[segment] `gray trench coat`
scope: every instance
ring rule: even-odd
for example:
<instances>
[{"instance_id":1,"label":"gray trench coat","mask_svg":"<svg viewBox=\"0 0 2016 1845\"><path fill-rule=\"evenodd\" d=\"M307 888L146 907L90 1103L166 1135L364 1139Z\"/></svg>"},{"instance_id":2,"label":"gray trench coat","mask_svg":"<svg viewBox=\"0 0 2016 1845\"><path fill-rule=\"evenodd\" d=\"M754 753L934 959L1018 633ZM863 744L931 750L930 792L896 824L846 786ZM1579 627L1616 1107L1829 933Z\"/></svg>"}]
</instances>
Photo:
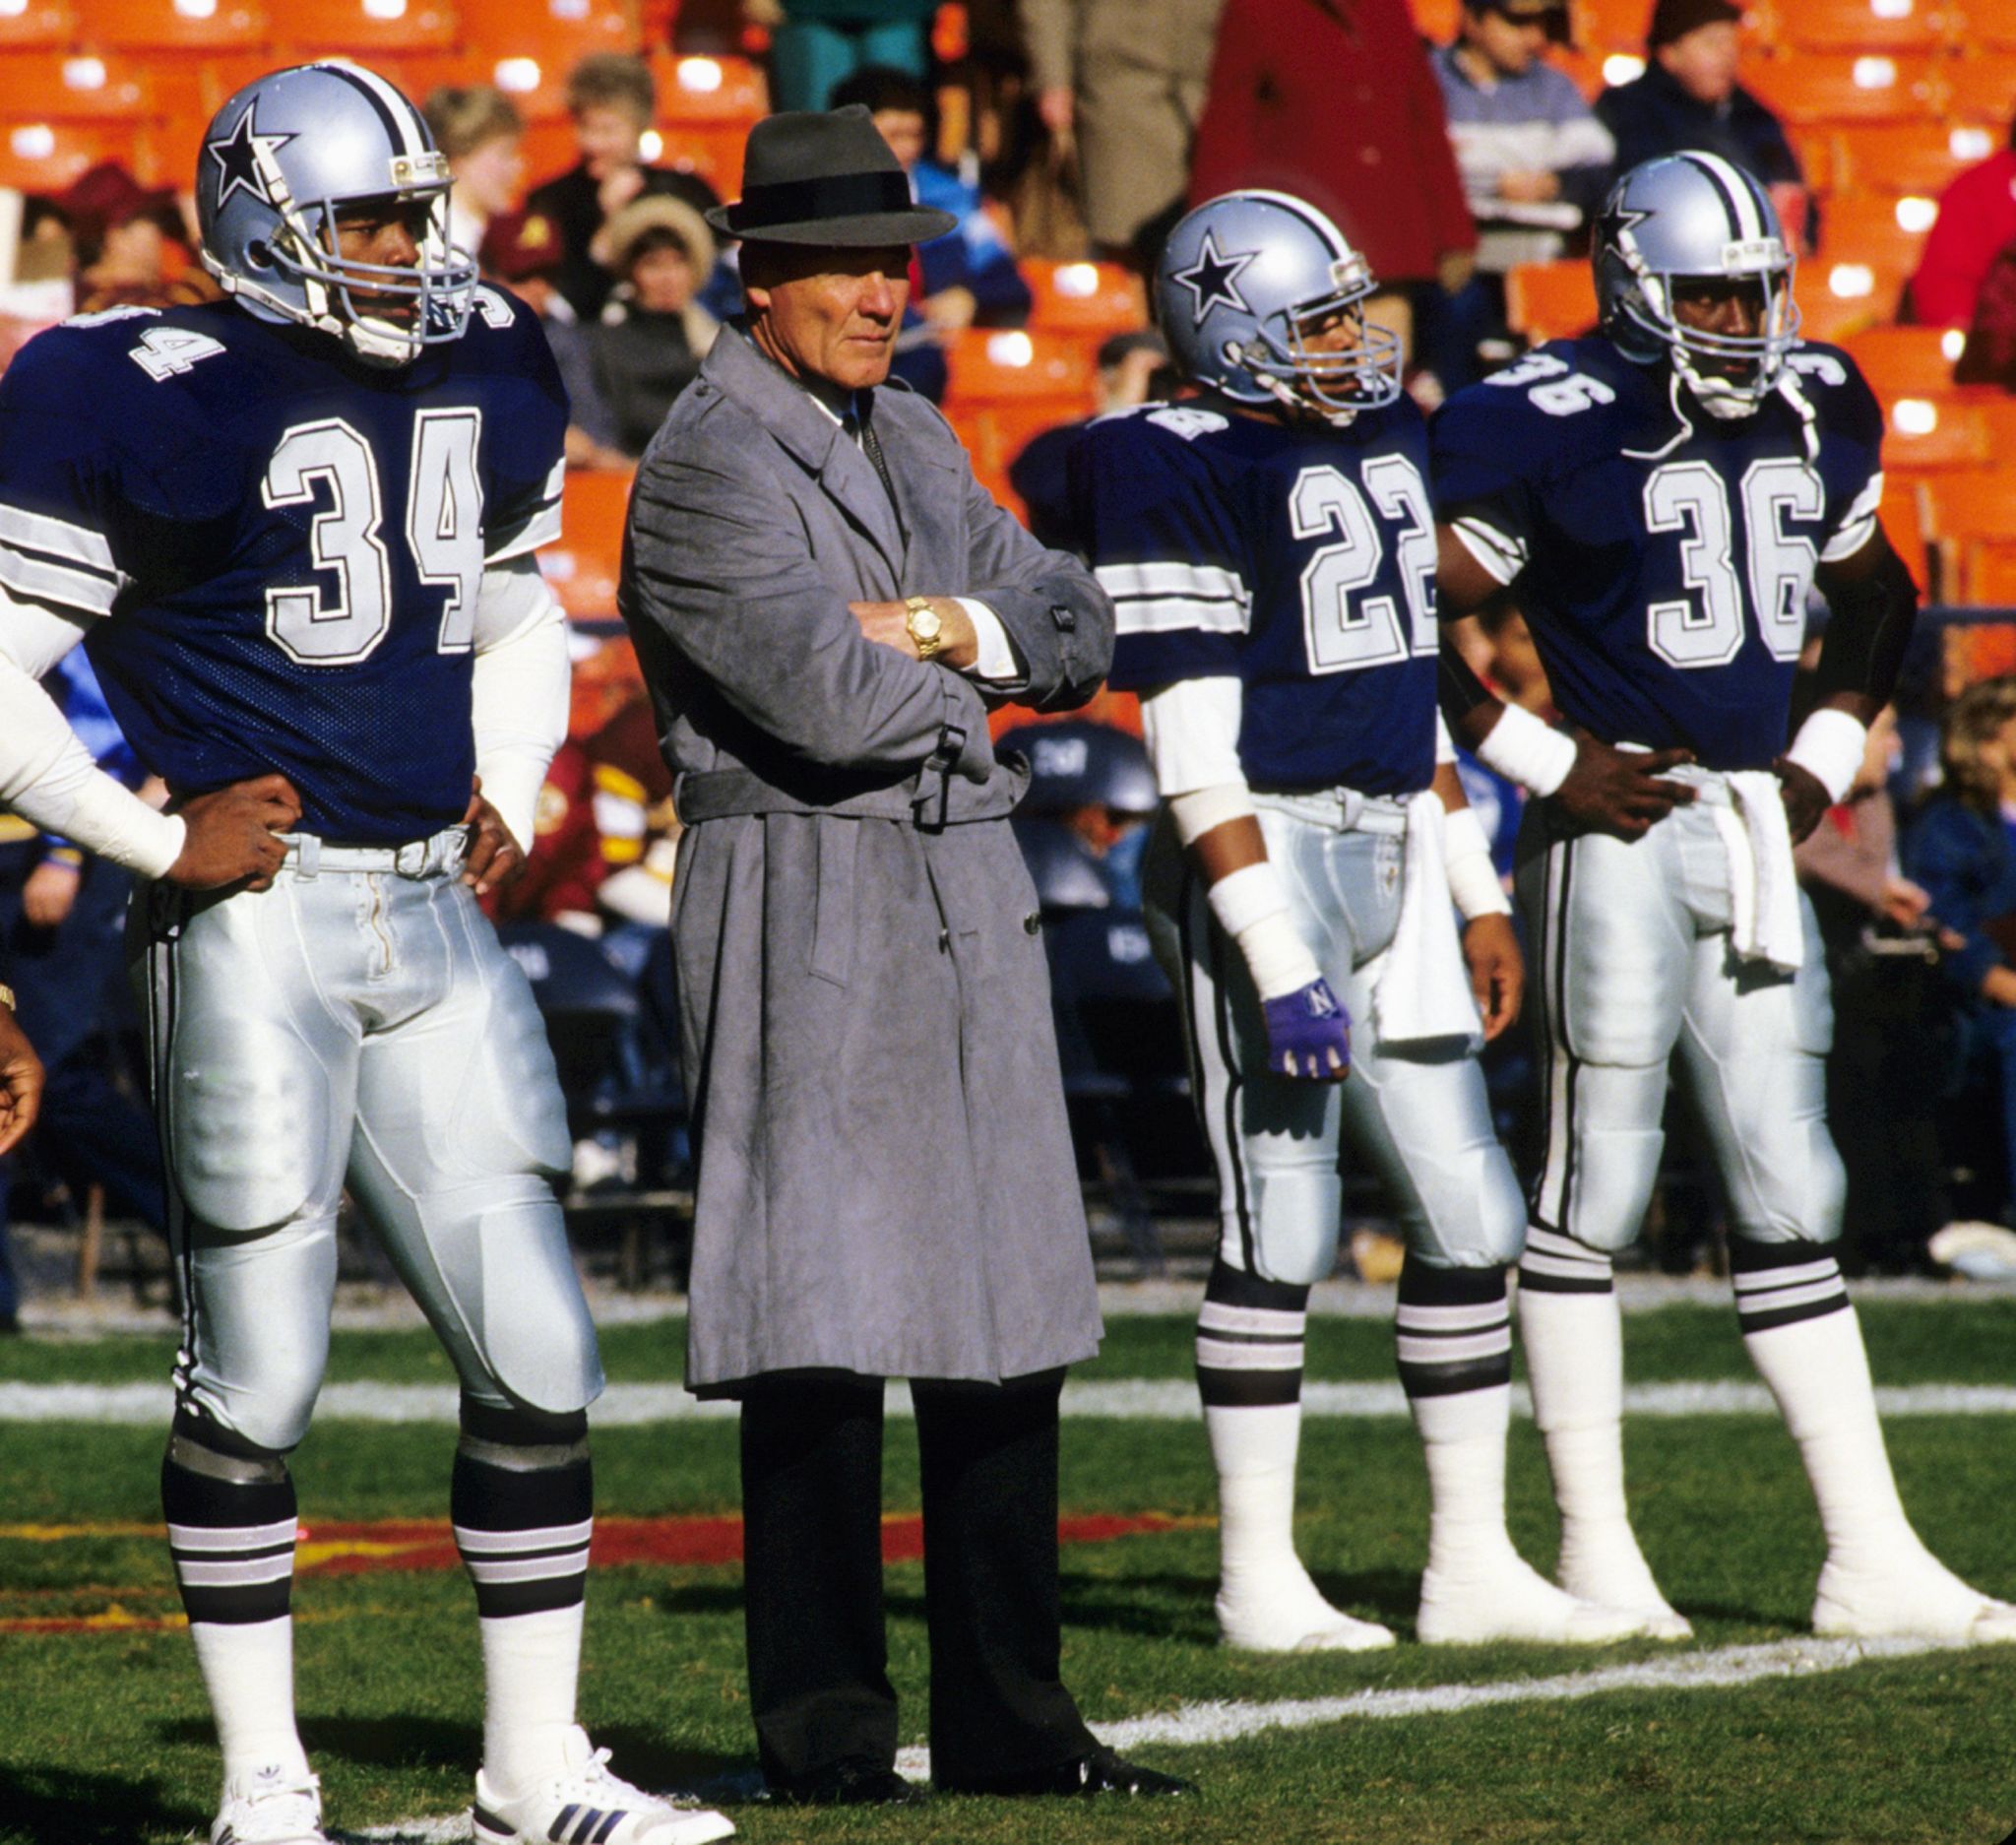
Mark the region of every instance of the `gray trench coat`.
<instances>
[{"instance_id":1,"label":"gray trench coat","mask_svg":"<svg viewBox=\"0 0 2016 1845\"><path fill-rule=\"evenodd\" d=\"M846 604L914 594L974 595L998 613L1028 670L1012 693L1040 706L1082 703L1111 661L1111 605L1077 559L1042 548L976 483L961 444L932 406L896 388L875 392L872 414L901 504L900 524L867 457L821 408L734 329L725 330L642 459L631 503L620 603L653 694L684 833L673 901L673 940L698 1175L686 1379L700 1388L792 1368L992 1381L1073 1362L1097 1350L1100 1326L1079 1185L1062 1102L1036 899L1007 821L1024 774L993 759L981 695L964 675L865 640Z\"/></svg>"}]
</instances>

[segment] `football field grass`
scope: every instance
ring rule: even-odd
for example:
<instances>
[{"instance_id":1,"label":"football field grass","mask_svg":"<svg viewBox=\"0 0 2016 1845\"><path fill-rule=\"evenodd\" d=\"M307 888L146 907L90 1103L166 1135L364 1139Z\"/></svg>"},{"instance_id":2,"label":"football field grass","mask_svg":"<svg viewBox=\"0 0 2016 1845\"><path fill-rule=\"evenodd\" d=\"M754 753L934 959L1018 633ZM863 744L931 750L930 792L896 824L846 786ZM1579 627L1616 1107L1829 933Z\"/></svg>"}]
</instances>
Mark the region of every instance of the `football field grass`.
<instances>
[{"instance_id":1,"label":"football field grass","mask_svg":"<svg viewBox=\"0 0 2016 1845\"><path fill-rule=\"evenodd\" d=\"M1166 1412L1184 1393L1148 1393L1130 1418L1073 1414L1063 1432L1065 1671L1090 1718L1142 1759L1198 1780L1197 1801L1138 1806L942 1800L899 1813L732 1811L752 1845L788 1840L1370 1842L1516 1841L2004 1841L2016 1826L2016 1648L1901 1653L1798 1643L1821 1553L1819 1528L1790 1438L1749 1400L1676 1390L1626 1429L1639 1532L1664 1587L1697 1628L1685 1647L1425 1649L1411 1640L1425 1535L1425 1479L1410 1424L1391 1413L1312 1415L1305 1428L1298 1534L1303 1556L1332 1599L1402 1633L1388 1653L1277 1660L1230 1654L1215 1645L1213 1488L1200 1424ZM0 1837L48 1845L152 1845L207 1832L217 1786L212 1735L158 1525L158 1423L103 1421L93 1406L163 1379L173 1342L139 1336L11 1340L0 1352ZM377 1837L450 1837L478 1752L479 1691L473 1603L444 1531L452 1423L322 1419L295 1457L304 1537L295 1591L301 1723L335 1830ZM742 1683L733 1423L685 1418L601 1428L596 1437L599 1544L591 1592L582 1715L630 1779L730 1795L754 1767ZM2016 1416L1982 1388L2016 1383L2016 1298L1864 1302L1861 1308L1879 1385L1970 1385L1888 1424L1906 1502L1935 1550L1984 1589L2016 1599ZM925 1675L914 1456L907 1424L891 1421L887 1464L890 1647L909 1742L921 1743ZM1729 1307L1677 1304L1627 1317L1628 1374L1635 1385L1752 1383ZM1115 1318L1087 1382L1182 1383L1190 1368L1187 1318ZM448 1385L452 1373L423 1332L339 1333L330 1375L345 1384ZM1311 1323L1312 1380L1389 1384L1391 1330L1376 1319ZM1537 1433L1514 1424L1510 1482L1515 1540L1544 1569L1557 1536ZM681 1324L614 1326L603 1341L611 1380L636 1387L677 1381ZM70 1420L39 1420L59 1384Z\"/></svg>"}]
</instances>

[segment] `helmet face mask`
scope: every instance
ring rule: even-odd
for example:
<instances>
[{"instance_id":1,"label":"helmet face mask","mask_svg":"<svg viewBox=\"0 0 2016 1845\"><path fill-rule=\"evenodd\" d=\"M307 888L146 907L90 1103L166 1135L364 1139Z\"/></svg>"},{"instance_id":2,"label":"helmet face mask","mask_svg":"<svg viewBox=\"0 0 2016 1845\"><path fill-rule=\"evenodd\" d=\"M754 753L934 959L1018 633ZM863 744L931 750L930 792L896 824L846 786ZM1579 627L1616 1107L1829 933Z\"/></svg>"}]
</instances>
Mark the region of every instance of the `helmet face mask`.
<instances>
[{"instance_id":1,"label":"helmet face mask","mask_svg":"<svg viewBox=\"0 0 2016 1845\"><path fill-rule=\"evenodd\" d=\"M205 264L226 291L263 318L290 320L339 338L361 360L388 367L410 363L426 347L458 339L468 324L476 277L474 258L451 245L446 224L450 173L416 109L390 84L352 65L318 64L277 72L241 90L218 113L205 137L196 191ZM357 209L375 217L407 217L415 252L413 263L363 260L343 254L343 219Z\"/></svg>"},{"instance_id":2,"label":"helmet face mask","mask_svg":"<svg viewBox=\"0 0 2016 1845\"><path fill-rule=\"evenodd\" d=\"M1793 295L1795 257L1783 238L1768 197L1754 179L1716 155L1691 152L1644 162L1617 180L1599 218L1593 258L1603 329L1626 356L1644 364L1669 358L1677 377L1709 414L1727 420L1750 415L1783 384L1786 357L1799 343L1800 316ZM1714 301L1745 288L1754 290L1749 332L1705 323L1734 317L1688 310L1689 299Z\"/></svg>"},{"instance_id":3,"label":"helmet face mask","mask_svg":"<svg viewBox=\"0 0 2016 1845\"><path fill-rule=\"evenodd\" d=\"M1359 411L1389 405L1400 396L1402 347L1397 335L1366 321L1361 303L1377 289L1365 261L1320 212L1285 194L1251 189L1225 195L1193 210L1173 229L1156 274L1154 305L1172 353L1185 374L1235 402L1347 424Z\"/></svg>"}]
</instances>

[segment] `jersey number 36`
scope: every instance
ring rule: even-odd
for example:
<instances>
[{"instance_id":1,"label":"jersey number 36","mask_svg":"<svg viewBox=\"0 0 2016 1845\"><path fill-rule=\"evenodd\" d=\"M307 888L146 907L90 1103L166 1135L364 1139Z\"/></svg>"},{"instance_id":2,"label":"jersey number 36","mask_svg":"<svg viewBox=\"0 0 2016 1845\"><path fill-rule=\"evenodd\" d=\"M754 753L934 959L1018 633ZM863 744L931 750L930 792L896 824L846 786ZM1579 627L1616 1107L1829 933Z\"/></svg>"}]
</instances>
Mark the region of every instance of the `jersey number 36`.
<instances>
[{"instance_id":1,"label":"jersey number 36","mask_svg":"<svg viewBox=\"0 0 2016 1845\"><path fill-rule=\"evenodd\" d=\"M1745 635L1743 612L1744 577L1765 648L1778 661L1796 660L1804 637L1806 597L1816 569L1817 551L1813 541L1786 527L1787 516L1818 522L1825 514L1824 488L1814 470L1792 458L1754 461L1738 487L1747 541L1742 576L1733 561L1733 522L1728 481L1704 461L1673 462L1658 469L1644 482L1643 503L1647 529L1654 533L1678 533L1683 598L1651 603L1647 610L1649 647L1659 658L1679 668L1703 668L1727 664L1741 650Z\"/></svg>"},{"instance_id":2,"label":"jersey number 36","mask_svg":"<svg viewBox=\"0 0 2016 1845\"><path fill-rule=\"evenodd\" d=\"M381 530L383 514L378 464L368 441L341 417L288 427L278 443L261 485L265 506L279 508L328 502L310 523L310 552L316 572L335 580L267 588L266 628L273 641L294 662L310 667L358 663L376 649L390 627L393 602L391 561ZM415 414L405 522L405 537L421 583L447 587L437 646L444 654L470 651L483 566L482 494L476 462L482 414L475 409L422 409Z\"/></svg>"}]
</instances>

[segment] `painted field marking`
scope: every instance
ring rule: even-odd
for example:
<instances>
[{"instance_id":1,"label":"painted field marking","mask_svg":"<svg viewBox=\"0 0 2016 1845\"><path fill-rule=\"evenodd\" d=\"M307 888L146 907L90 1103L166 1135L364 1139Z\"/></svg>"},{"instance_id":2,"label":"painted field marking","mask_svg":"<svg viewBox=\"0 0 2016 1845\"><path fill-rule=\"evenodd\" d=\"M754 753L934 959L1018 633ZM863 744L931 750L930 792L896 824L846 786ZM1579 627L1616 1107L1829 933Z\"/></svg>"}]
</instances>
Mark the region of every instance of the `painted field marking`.
<instances>
[{"instance_id":1,"label":"painted field marking","mask_svg":"<svg viewBox=\"0 0 2016 1845\"><path fill-rule=\"evenodd\" d=\"M1778 1680L1804 1678L1963 1648L1960 1642L1927 1639L1829 1640L1809 1638L1731 1646L1545 1677L1361 1691L1330 1697L1267 1701L1209 1701L1183 1705L1169 1712L1091 1726L1101 1742L1122 1752L1148 1746L1194 1748L1228 1744L1266 1734L1325 1727L1353 1720L1386 1720L1450 1715L1491 1707L1575 1700L1619 1692L1726 1689ZM467 1813L332 1835L332 1840L373 1845L441 1845L471 1836ZM921 1747L900 1750L896 1768L912 1780L928 1780L930 1752Z\"/></svg>"},{"instance_id":2,"label":"painted field marking","mask_svg":"<svg viewBox=\"0 0 2016 1845\"><path fill-rule=\"evenodd\" d=\"M0 1382L0 1423L77 1423L165 1428L172 1404L166 1383L94 1384ZM1202 1416L1194 1383L1187 1379L1088 1379L1066 1382L1061 1408L1065 1418L1195 1422ZM320 1395L318 1419L395 1425L454 1425L458 1419L458 1390L452 1385L352 1382L329 1385ZM1628 1386L1623 1397L1626 1414L1648 1418L1776 1415L1774 1400L1760 1383L1729 1380ZM738 1407L731 1401L694 1399L675 1383L611 1385L591 1412L593 1424L601 1429L734 1419ZM1921 1384L1877 1388L1878 1413L1887 1418L2016 1415L2016 1386L1984 1384ZM1308 1382L1303 1389L1303 1415L1320 1419L1394 1419L1409 1414L1398 1382ZM886 1398L887 1414L904 1420L913 1414L908 1388L893 1382ZM1530 1401L1523 1386L1514 1386L1513 1412L1530 1417Z\"/></svg>"}]
</instances>

